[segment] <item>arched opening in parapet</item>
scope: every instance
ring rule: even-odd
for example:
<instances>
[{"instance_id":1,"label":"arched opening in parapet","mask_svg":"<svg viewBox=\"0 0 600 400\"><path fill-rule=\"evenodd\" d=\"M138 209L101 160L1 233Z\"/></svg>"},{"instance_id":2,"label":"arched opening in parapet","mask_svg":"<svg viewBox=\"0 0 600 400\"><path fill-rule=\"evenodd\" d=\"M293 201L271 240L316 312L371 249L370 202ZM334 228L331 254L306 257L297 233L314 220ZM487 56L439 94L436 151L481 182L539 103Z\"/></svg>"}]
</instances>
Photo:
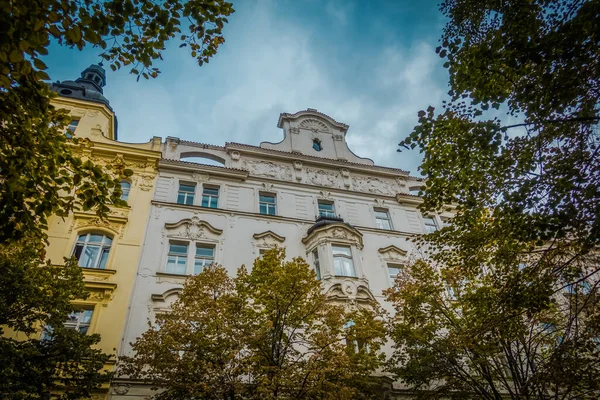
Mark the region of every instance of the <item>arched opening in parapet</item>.
<instances>
[{"instance_id":1,"label":"arched opening in parapet","mask_svg":"<svg viewBox=\"0 0 600 400\"><path fill-rule=\"evenodd\" d=\"M412 195L416 196L420 196L420 192L421 194L423 190L424 192L425 186L410 186L409 189L409 193Z\"/></svg>"},{"instance_id":2,"label":"arched opening in parapet","mask_svg":"<svg viewBox=\"0 0 600 400\"><path fill-rule=\"evenodd\" d=\"M208 165L221 166L225 166L225 159L219 156L212 154L203 152L199 152L193 151L195 152L183 152L180 156L180 160L183 161L203 164Z\"/></svg>"}]
</instances>

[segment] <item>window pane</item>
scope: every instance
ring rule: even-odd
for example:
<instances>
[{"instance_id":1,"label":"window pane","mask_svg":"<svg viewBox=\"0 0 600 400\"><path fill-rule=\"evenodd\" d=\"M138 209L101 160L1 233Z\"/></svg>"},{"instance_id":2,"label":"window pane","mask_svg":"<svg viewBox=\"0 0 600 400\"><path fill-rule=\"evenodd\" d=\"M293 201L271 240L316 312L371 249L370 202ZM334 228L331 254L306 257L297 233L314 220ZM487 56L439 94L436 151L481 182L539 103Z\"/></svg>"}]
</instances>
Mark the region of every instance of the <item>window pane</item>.
<instances>
[{"instance_id":1,"label":"window pane","mask_svg":"<svg viewBox=\"0 0 600 400\"><path fill-rule=\"evenodd\" d=\"M187 245L183 244L175 244L171 243L170 246L169 252L170 254L187 255Z\"/></svg>"},{"instance_id":2,"label":"window pane","mask_svg":"<svg viewBox=\"0 0 600 400\"><path fill-rule=\"evenodd\" d=\"M351 257L352 255L350 247L344 246L337 246L333 245L332 247L332 251L334 255L339 254L345 255Z\"/></svg>"},{"instance_id":3,"label":"window pane","mask_svg":"<svg viewBox=\"0 0 600 400\"><path fill-rule=\"evenodd\" d=\"M185 198L185 200L184 204L188 205L192 205L193 203L194 196L189 194L187 194Z\"/></svg>"},{"instance_id":4,"label":"window pane","mask_svg":"<svg viewBox=\"0 0 600 400\"><path fill-rule=\"evenodd\" d=\"M333 203L323 203L319 202L318 204L319 206L319 210L326 211L334 211L334 207Z\"/></svg>"},{"instance_id":5,"label":"window pane","mask_svg":"<svg viewBox=\"0 0 600 400\"><path fill-rule=\"evenodd\" d=\"M385 211L377 211L376 209L375 214L376 218L380 218L387 219L388 217L388 213Z\"/></svg>"},{"instance_id":6,"label":"window pane","mask_svg":"<svg viewBox=\"0 0 600 400\"><path fill-rule=\"evenodd\" d=\"M88 242L98 243L102 243L104 236L102 235L94 234L90 234L89 237Z\"/></svg>"},{"instance_id":7,"label":"window pane","mask_svg":"<svg viewBox=\"0 0 600 400\"><path fill-rule=\"evenodd\" d=\"M185 194L181 193L179 193L177 199L177 203L180 204L185 204Z\"/></svg>"},{"instance_id":8,"label":"window pane","mask_svg":"<svg viewBox=\"0 0 600 400\"><path fill-rule=\"evenodd\" d=\"M92 268L95 267L95 263L97 259L100 250L100 246L88 245L84 247L84 250L79 260L79 265L82 267Z\"/></svg>"},{"instance_id":9,"label":"window pane","mask_svg":"<svg viewBox=\"0 0 600 400\"><path fill-rule=\"evenodd\" d=\"M401 270L401 266L399 265L392 264L388 264L388 270L389 276L391 279L395 279L398 274L399 274Z\"/></svg>"},{"instance_id":10,"label":"window pane","mask_svg":"<svg viewBox=\"0 0 600 400\"><path fill-rule=\"evenodd\" d=\"M194 193L195 189L195 186L191 185L181 184L180 185L179 191L182 192Z\"/></svg>"},{"instance_id":11,"label":"window pane","mask_svg":"<svg viewBox=\"0 0 600 400\"><path fill-rule=\"evenodd\" d=\"M127 201L130 191L131 185L130 183L126 181L123 181L119 184L121 184L122 193L121 198L121 200Z\"/></svg>"},{"instance_id":12,"label":"window pane","mask_svg":"<svg viewBox=\"0 0 600 400\"><path fill-rule=\"evenodd\" d=\"M211 188L205 187L203 190L203 194L212 195L218 196L219 189L215 188Z\"/></svg>"},{"instance_id":13,"label":"window pane","mask_svg":"<svg viewBox=\"0 0 600 400\"><path fill-rule=\"evenodd\" d=\"M73 255L79 260L81 256L84 246L83 244L77 244L74 251Z\"/></svg>"},{"instance_id":14,"label":"window pane","mask_svg":"<svg viewBox=\"0 0 600 400\"><path fill-rule=\"evenodd\" d=\"M261 214L265 214L269 213L267 211L267 206L268 205L260 203L262 204L259 205L259 210Z\"/></svg>"},{"instance_id":15,"label":"window pane","mask_svg":"<svg viewBox=\"0 0 600 400\"><path fill-rule=\"evenodd\" d=\"M106 248L105 247L102 251L101 258L99 263L98 268L103 269L105 269L108 258L109 252L110 249Z\"/></svg>"},{"instance_id":16,"label":"window pane","mask_svg":"<svg viewBox=\"0 0 600 400\"><path fill-rule=\"evenodd\" d=\"M93 310L84 310L81 316L81 322L87 324L88 324L91 322L91 318L93 313Z\"/></svg>"},{"instance_id":17,"label":"window pane","mask_svg":"<svg viewBox=\"0 0 600 400\"><path fill-rule=\"evenodd\" d=\"M341 276L351 276L351 277L355 276L354 266L352 260L344 257L334 257L334 263L336 275Z\"/></svg>"},{"instance_id":18,"label":"window pane","mask_svg":"<svg viewBox=\"0 0 600 400\"><path fill-rule=\"evenodd\" d=\"M274 204L275 202L275 196L269 195L259 195L260 201L261 202L269 203Z\"/></svg>"},{"instance_id":19,"label":"window pane","mask_svg":"<svg viewBox=\"0 0 600 400\"><path fill-rule=\"evenodd\" d=\"M202 246L198 246L196 249L196 254L197 256L214 257L214 247Z\"/></svg>"}]
</instances>

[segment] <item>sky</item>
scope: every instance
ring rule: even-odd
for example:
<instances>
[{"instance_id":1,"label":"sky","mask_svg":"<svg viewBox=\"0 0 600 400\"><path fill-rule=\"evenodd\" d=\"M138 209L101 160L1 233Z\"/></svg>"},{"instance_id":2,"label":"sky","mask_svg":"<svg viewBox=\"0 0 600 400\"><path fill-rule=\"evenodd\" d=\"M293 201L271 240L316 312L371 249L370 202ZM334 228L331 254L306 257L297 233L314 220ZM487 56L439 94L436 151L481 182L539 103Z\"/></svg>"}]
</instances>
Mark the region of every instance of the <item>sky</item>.
<instances>
[{"instance_id":1,"label":"sky","mask_svg":"<svg viewBox=\"0 0 600 400\"><path fill-rule=\"evenodd\" d=\"M417 112L431 105L438 108L447 97L448 77L442 61L435 53L444 22L435 0L355 0L232 0L235 10L224 30L225 42L209 63L199 67L194 59L174 41L163 54L164 60L154 65L162 71L157 79L139 81L125 69L115 72L107 68L107 86L103 89L118 117L119 140L127 142L146 142L154 136L172 136L191 141L221 145L228 141L259 145L261 141L280 142L284 132L276 126L279 114L313 108L349 125L347 141L351 150L359 156L373 159L377 165L401 168L417 176L421 156L415 151L397 152L399 142L410 133L417 122ZM84 68L99 61L100 50L89 47L79 51L53 44L45 61L52 81L76 79Z\"/></svg>"}]
</instances>

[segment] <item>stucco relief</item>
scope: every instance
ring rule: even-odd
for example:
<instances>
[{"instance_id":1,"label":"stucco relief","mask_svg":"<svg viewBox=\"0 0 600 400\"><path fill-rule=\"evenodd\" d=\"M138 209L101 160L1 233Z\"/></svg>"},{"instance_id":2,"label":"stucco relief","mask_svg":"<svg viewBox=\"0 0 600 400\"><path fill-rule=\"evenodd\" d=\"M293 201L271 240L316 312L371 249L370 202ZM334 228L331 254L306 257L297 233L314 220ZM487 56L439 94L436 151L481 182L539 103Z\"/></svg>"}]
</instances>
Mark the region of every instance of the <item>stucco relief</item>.
<instances>
[{"instance_id":1,"label":"stucco relief","mask_svg":"<svg viewBox=\"0 0 600 400\"><path fill-rule=\"evenodd\" d=\"M369 176L354 176L352 179L353 188L358 191L392 196L396 195L399 191L397 183L393 181Z\"/></svg>"},{"instance_id":2,"label":"stucco relief","mask_svg":"<svg viewBox=\"0 0 600 400\"><path fill-rule=\"evenodd\" d=\"M302 239L302 243L304 243L308 251L319 245L334 242L339 242L357 247L359 249L363 248L362 234L358 230L343 223L337 223L339 224L326 225L318 228Z\"/></svg>"},{"instance_id":3,"label":"stucco relief","mask_svg":"<svg viewBox=\"0 0 600 400\"><path fill-rule=\"evenodd\" d=\"M222 235L223 230L214 227L208 223L199 219L199 217L195 216L190 219L184 219L175 223L166 223L165 228L169 231L167 236L182 237L192 240L206 239L207 238Z\"/></svg>"},{"instance_id":4,"label":"stucco relief","mask_svg":"<svg viewBox=\"0 0 600 400\"><path fill-rule=\"evenodd\" d=\"M391 245L386 247L377 249L381 255L384 260L391 261L406 261L407 259L408 252L394 245Z\"/></svg>"},{"instance_id":5,"label":"stucco relief","mask_svg":"<svg viewBox=\"0 0 600 400\"><path fill-rule=\"evenodd\" d=\"M292 169L288 166L281 165L271 162L246 160L244 162L245 168L249 171L251 175L261 176L283 180L292 181Z\"/></svg>"},{"instance_id":6,"label":"stucco relief","mask_svg":"<svg viewBox=\"0 0 600 400\"><path fill-rule=\"evenodd\" d=\"M313 131L314 132L321 132L330 133L329 129L325 124L320 121L316 119L309 118L302 121L299 126L301 128Z\"/></svg>"},{"instance_id":7,"label":"stucco relief","mask_svg":"<svg viewBox=\"0 0 600 400\"><path fill-rule=\"evenodd\" d=\"M72 223L68 232L71 233L75 229L77 230L88 227L95 227L104 228L109 230L113 232L121 238L123 237L124 232L124 228L123 224L115 223L108 220L97 217L95 218L75 218Z\"/></svg>"},{"instance_id":8,"label":"stucco relief","mask_svg":"<svg viewBox=\"0 0 600 400\"><path fill-rule=\"evenodd\" d=\"M139 175L138 178L138 184L139 188L143 191L151 191L154 186L154 181L155 175L147 175L143 174L145 175Z\"/></svg>"},{"instance_id":9,"label":"stucco relief","mask_svg":"<svg viewBox=\"0 0 600 400\"><path fill-rule=\"evenodd\" d=\"M306 168L307 179L308 183L311 183L315 185L320 186L339 188L343 186L341 178L339 172L326 171L322 169L312 169Z\"/></svg>"},{"instance_id":10,"label":"stucco relief","mask_svg":"<svg viewBox=\"0 0 600 400\"><path fill-rule=\"evenodd\" d=\"M253 237L255 241L253 245L260 248L273 248L282 245L285 240L285 237L279 235L271 231L265 231L265 232L254 234Z\"/></svg>"},{"instance_id":11,"label":"stucco relief","mask_svg":"<svg viewBox=\"0 0 600 400\"><path fill-rule=\"evenodd\" d=\"M357 278L349 278L334 277L325 280L325 293L328 299L332 301L338 301L345 305L350 307L363 306L376 303L376 300L370 289L366 280Z\"/></svg>"},{"instance_id":12,"label":"stucco relief","mask_svg":"<svg viewBox=\"0 0 600 400\"><path fill-rule=\"evenodd\" d=\"M146 161L133 161L125 159L122 155L118 155L114 157L110 156L100 155L94 155L88 158L96 164L102 166L121 166L129 168L136 168L143 169L147 168L150 164Z\"/></svg>"}]
</instances>

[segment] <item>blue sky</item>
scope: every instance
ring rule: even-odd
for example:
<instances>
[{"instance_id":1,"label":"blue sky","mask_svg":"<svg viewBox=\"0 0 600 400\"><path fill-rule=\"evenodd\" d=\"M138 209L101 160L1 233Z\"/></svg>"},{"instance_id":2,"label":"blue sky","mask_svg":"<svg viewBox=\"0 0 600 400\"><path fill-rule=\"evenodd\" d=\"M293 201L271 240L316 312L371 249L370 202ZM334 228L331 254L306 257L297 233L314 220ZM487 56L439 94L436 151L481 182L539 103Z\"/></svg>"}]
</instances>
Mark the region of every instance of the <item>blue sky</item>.
<instances>
[{"instance_id":1,"label":"blue sky","mask_svg":"<svg viewBox=\"0 0 600 400\"><path fill-rule=\"evenodd\" d=\"M119 139L128 142L146 142L153 136L172 136L204 143L219 144L232 141L257 145L262 141L276 142L282 139L282 131L276 127L279 113L314 108L350 125L347 138L350 148L359 156L372 158L377 164L405 169L416 175L421 156L415 152L396 152L398 142L409 133L417 121L417 112L431 105L440 106L447 93L447 73L435 51L444 21L437 8L437 0L358 1L280 0L233 0L235 11L224 30L226 42L209 64L199 67L188 53L173 43L163 55L164 60L156 65L162 72L157 79L139 82L125 70L114 72L108 70L105 94L119 118ZM99 49L86 48L83 52L53 45L46 60L52 80L75 79L86 66L98 61Z\"/></svg>"}]
</instances>

